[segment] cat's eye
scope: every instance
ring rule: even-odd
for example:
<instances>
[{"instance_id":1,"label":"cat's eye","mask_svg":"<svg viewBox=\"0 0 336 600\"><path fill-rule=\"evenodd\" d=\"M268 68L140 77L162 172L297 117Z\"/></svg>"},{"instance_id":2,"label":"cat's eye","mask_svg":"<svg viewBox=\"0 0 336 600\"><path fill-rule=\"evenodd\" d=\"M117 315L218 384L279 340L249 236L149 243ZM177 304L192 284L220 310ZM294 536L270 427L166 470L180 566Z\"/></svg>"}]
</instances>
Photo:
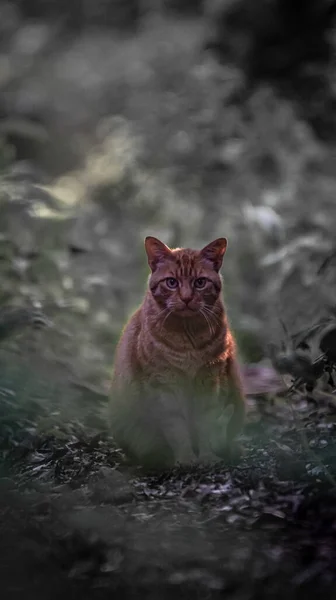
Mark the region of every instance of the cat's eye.
<instances>
[{"instance_id":1,"label":"cat's eye","mask_svg":"<svg viewBox=\"0 0 336 600\"><path fill-rule=\"evenodd\" d=\"M194 283L195 287L195 288L200 289L204 288L206 284L207 281L205 277L199 277L201 278L197 278Z\"/></svg>"},{"instance_id":2,"label":"cat's eye","mask_svg":"<svg viewBox=\"0 0 336 600\"><path fill-rule=\"evenodd\" d=\"M170 277L171 278L167 278L166 281L167 286L171 289L176 289L178 286L178 280L176 278Z\"/></svg>"}]
</instances>

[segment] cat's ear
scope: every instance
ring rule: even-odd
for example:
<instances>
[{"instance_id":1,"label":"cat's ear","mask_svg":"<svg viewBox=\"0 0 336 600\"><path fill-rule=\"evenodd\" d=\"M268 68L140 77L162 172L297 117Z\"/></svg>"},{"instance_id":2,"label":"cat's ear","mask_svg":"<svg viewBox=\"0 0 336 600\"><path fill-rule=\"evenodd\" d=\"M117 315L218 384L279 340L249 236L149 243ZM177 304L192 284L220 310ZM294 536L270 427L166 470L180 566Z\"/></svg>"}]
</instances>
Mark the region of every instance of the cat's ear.
<instances>
[{"instance_id":1,"label":"cat's ear","mask_svg":"<svg viewBox=\"0 0 336 600\"><path fill-rule=\"evenodd\" d=\"M214 269L218 272L221 268L224 255L226 251L227 245L227 238L218 238L204 247L201 251L201 256L213 263Z\"/></svg>"},{"instance_id":2,"label":"cat's ear","mask_svg":"<svg viewBox=\"0 0 336 600\"><path fill-rule=\"evenodd\" d=\"M148 259L148 263L152 271L154 271L159 263L171 258L172 253L169 247L155 237L147 236L145 239L145 248L147 255Z\"/></svg>"}]
</instances>

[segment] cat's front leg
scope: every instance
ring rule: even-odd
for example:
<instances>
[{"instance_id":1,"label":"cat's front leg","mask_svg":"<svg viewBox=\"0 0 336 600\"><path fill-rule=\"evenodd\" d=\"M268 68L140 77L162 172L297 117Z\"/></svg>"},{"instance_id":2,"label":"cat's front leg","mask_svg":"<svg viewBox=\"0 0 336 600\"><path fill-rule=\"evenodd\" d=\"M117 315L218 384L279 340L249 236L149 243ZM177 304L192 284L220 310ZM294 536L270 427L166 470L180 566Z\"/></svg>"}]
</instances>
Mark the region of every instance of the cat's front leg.
<instances>
[{"instance_id":1,"label":"cat's front leg","mask_svg":"<svg viewBox=\"0 0 336 600\"><path fill-rule=\"evenodd\" d=\"M215 464L221 460L220 457L215 454L212 448L210 441L205 434L204 434L199 442L199 452L198 459L199 463L207 465Z\"/></svg>"},{"instance_id":2,"label":"cat's front leg","mask_svg":"<svg viewBox=\"0 0 336 600\"><path fill-rule=\"evenodd\" d=\"M198 461L193 449L188 425L182 414L178 412L168 412L165 423L163 427L163 434L167 442L171 448L174 456L174 460L175 464L180 464L184 465L193 464Z\"/></svg>"},{"instance_id":3,"label":"cat's front leg","mask_svg":"<svg viewBox=\"0 0 336 600\"><path fill-rule=\"evenodd\" d=\"M188 408L183 398L173 392L161 391L158 395L158 403L160 415L160 428L165 439L173 452L175 464L188 465L193 464L198 461L192 446Z\"/></svg>"},{"instance_id":4,"label":"cat's front leg","mask_svg":"<svg viewBox=\"0 0 336 600\"><path fill-rule=\"evenodd\" d=\"M198 454L198 459L200 463L207 464L213 464L220 461L220 457L216 453L213 446L213 435L214 425L218 417L218 403L219 385L215 378L209 378L209 371L205 370L200 372L194 384L193 395L193 419L197 438Z\"/></svg>"},{"instance_id":5,"label":"cat's front leg","mask_svg":"<svg viewBox=\"0 0 336 600\"><path fill-rule=\"evenodd\" d=\"M227 443L227 428L232 416L234 410L232 405L229 405L223 409L209 409L207 413L203 415L200 421L199 432L199 458L200 462L211 464L218 462L220 462L223 455L223 450Z\"/></svg>"},{"instance_id":6,"label":"cat's front leg","mask_svg":"<svg viewBox=\"0 0 336 600\"><path fill-rule=\"evenodd\" d=\"M198 458L200 463L207 464L214 464L220 460L213 450L212 444L213 432L213 420L209 414L210 413L204 413L199 416L199 420L197 428L198 436Z\"/></svg>"}]
</instances>

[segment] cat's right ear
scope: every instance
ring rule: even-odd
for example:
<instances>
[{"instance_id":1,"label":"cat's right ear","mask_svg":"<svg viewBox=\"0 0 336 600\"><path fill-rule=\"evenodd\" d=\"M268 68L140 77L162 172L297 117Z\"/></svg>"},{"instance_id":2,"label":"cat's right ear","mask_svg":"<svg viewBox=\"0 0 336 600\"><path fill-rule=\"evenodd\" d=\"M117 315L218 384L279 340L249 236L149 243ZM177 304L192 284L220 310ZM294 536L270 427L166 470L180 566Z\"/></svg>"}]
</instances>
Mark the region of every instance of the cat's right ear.
<instances>
[{"instance_id":1,"label":"cat's right ear","mask_svg":"<svg viewBox=\"0 0 336 600\"><path fill-rule=\"evenodd\" d=\"M148 263L153 273L157 267L159 263L171 258L172 253L169 247L155 237L147 236L145 239L145 248L147 255L148 259Z\"/></svg>"}]
</instances>

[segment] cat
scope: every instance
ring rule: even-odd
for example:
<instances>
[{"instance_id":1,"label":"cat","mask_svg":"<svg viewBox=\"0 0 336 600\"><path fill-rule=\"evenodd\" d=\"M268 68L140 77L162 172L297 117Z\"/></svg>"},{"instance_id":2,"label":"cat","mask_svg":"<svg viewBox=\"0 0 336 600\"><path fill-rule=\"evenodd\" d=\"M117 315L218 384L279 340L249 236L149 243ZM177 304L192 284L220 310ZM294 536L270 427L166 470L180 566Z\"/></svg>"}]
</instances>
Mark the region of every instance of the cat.
<instances>
[{"instance_id":1,"label":"cat","mask_svg":"<svg viewBox=\"0 0 336 600\"><path fill-rule=\"evenodd\" d=\"M150 271L147 291L141 305L126 324L116 349L109 407L111 432L115 440L128 456L140 464L160 467L201 463L209 464L231 455L235 438L242 428L245 414L245 400L237 363L235 342L229 327L222 297L222 279L219 273L227 246L227 238L219 238L199 250L184 248L171 249L157 238L149 236L144 240Z\"/></svg>"}]
</instances>

